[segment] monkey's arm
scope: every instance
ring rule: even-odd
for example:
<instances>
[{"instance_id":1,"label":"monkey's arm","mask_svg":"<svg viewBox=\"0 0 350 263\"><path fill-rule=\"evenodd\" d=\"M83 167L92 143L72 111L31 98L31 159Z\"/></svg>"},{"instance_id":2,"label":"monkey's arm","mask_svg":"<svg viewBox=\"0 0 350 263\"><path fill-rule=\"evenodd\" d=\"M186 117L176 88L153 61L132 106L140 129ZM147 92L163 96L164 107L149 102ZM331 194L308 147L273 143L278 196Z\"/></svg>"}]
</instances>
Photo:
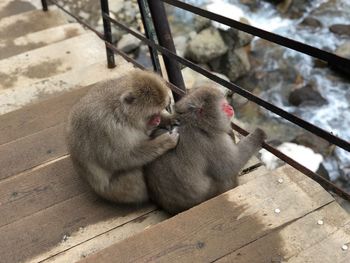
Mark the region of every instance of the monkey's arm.
<instances>
[{"instance_id":1,"label":"monkey's arm","mask_svg":"<svg viewBox=\"0 0 350 263\"><path fill-rule=\"evenodd\" d=\"M159 128L165 128L169 129L174 125L178 124L178 122L175 114L171 114L166 112L162 112L161 115L161 122L159 126Z\"/></svg>"},{"instance_id":2,"label":"monkey's arm","mask_svg":"<svg viewBox=\"0 0 350 263\"><path fill-rule=\"evenodd\" d=\"M211 173L224 180L228 176L233 176L238 174L239 172L249 160L261 147L263 142L266 137L265 133L260 129L256 129L255 131L246 137L243 138L238 144L234 145L228 145L230 144L222 145L217 146L222 148L220 154L220 158L216 163L214 159L213 162L212 160Z\"/></svg>"},{"instance_id":3,"label":"monkey's arm","mask_svg":"<svg viewBox=\"0 0 350 263\"><path fill-rule=\"evenodd\" d=\"M100 158L99 157L99 162L105 166L110 168L116 171L121 170L127 170L141 167L150 162L154 160L163 154L170 149L174 148L178 141L178 135L177 131L172 133L165 133L159 136L152 140L147 140L133 147L129 147L129 149L126 147L119 149L114 149L109 146L108 150L105 149Z\"/></svg>"}]
</instances>

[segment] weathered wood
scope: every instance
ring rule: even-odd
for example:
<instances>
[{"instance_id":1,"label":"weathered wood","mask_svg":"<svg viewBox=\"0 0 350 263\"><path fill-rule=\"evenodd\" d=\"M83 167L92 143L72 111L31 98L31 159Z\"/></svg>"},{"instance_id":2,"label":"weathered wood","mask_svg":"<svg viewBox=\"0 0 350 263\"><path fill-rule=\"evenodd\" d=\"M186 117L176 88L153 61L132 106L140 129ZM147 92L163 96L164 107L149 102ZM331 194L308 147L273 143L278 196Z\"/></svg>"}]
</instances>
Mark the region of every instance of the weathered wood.
<instances>
[{"instance_id":1,"label":"weathered wood","mask_svg":"<svg viewBox=\"0 0 350 263\"><path fill-rule=\"evenodd\" d=\"M266 235L272 231L301 217L333 201L332 197L317 184L291 167L283 167L275 171L234 189L146 230L145 231L86 258L83 262L112 262L115 258L120 262L210 262L220 258ZM277 175L285 181L281 184L277 180ZM275 212L276 208L280 209L280 213Z\"/></svg>"},{"instance_id":2,"label":"weathered wood","mask_svg":"<svg viewBox=\"0 0 350 263\"><path fill-rule=\"evenodd\" d=\"M96 195L89 191L43 210L10 224L0 227L0 253L2 262L16 262L28 260L37 262L59 253L119 226L154 210L154 206L146 206L138 208L125 207L117 206L100 199ZM98 228L99 232L93 230Z\"/></svg>"},{"instance_id":3,"label":"weathered wood","mask_svg":"<svg viewBox=\"0 0 350 263\"><path fill-rule=\"evenodd\" d=\"M257 179L265 174L270 172L266 167L262 165L246 174L239 176L238 179L239 185L245 184L246 183L252 180L256 180Z\"/></svg>"},{"instance_id":4,"label":"weathered wood","mask_svg":"<svg viewBox=\"0 0 350 263\"><path fill-rule=\"evenodd\" d=\"M0 180L19 173L36 166L46 161L53 160L68 153L67 152L64 136L64 123L63 123L56 126L43 130L39 132L6 144L0 146Z\"/></svg>"},{"instance_id":5,"label":"weathered wood","mask_svg":"<svg viewBox=\"0 0 350 263\"><path fill-rule=\"evenodd\" d=\"M346 212L335 202L332 203L299 219L283 228L277 230L261 238L254 242L247 245L220 259L216 262L254 263L267 262L327 262L331 263L336 262L340 262L346 257L349 263L350 251L345 253L341 249L342 244L350 241L350 219ZM345 228L348 233L336 244L334 236L341 232L345 234ZM318 224L319 219L323 221L322 225ZM310 254L318 254L323 256L321 257ZM329 238L332 242L327 242ZM326 242L328 246L323 245Z\"/></svg>"},{"instance_id":6,"label":"weathered wood","mask_svg":"<svg viewBox=\"0 0 350 263\"><path fill-rule=\"evenodd\" d=\"M51 99L32 105L24 107L21 109L0 116L0 145L13 141L31 134L33 134L47 128L52 127L65 121L72 106L89 90L90 86L89 87L77 89Z\"/></svg>"},{"instance_id":7,"label":"weathered wood","mask_svg":"<svg viewBox=\"0 0 350 263\"><path fill-rule=\"evenodd\" d=\"M350 222L337 231L323 240L306 250L301 252L300 254L288 260L288 262L295 263L320 263L318 262L327 263L335 263L333 262L342 263L346 263L350 262L350 252L349 247L347 250L343 250L342 247L344 245L350 246Z\"/></svg>"},{"instance_id":8,"label":"weathered wood","mask_svg":"<svg viewBox=\"0 0 350 263\"><path fill-rule=\"evenodd\" d=\"M39 169L26 173L21 174L0 182L0 227L7 224L12 223L24 217L37 212L87 191L91 191L86 184L74 171L69 156L63 159Z\"/></svg>"},{"instance_id":9,"label":"weathered wood","mask_svg":"<svg viewBox=\"0 0 350 263\"><path fill-rule=\"evenodd\" d=\"M109 246L127 238L140 232L149 227L167 219L169 215L159 210L155 211L135 219L124 225L118 227L101 235L97 235L102 231L98 228L92 230L96 233L96 237L81 244L77 246L71 248L63 252L44 261L45 262L53 262L57 263L76 262L84 258L89 255L97 252Z\"/></svg>"}]
</instances>

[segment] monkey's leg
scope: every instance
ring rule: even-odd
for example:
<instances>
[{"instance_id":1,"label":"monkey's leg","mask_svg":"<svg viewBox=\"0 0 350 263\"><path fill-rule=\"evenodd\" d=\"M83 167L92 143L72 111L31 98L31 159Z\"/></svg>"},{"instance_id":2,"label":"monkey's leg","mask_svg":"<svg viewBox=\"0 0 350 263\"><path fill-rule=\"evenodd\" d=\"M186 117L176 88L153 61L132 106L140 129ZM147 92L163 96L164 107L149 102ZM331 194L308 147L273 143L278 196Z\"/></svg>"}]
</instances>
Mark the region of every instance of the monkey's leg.
<instances>
[{"instance_id":1,"label":"monkey's leg","mask_svg":"<svg viewBox=\"0 0 350 263\"><path fill-rule=\"evenodd\" d=\"M109 184L102 195L104 197L109 200L116 202L123 203L141 203L148 202L149 198L147 189L142 170L140 169L134 169L134 170L113 174L109 182Z\"/></svg>"}]
</instances>

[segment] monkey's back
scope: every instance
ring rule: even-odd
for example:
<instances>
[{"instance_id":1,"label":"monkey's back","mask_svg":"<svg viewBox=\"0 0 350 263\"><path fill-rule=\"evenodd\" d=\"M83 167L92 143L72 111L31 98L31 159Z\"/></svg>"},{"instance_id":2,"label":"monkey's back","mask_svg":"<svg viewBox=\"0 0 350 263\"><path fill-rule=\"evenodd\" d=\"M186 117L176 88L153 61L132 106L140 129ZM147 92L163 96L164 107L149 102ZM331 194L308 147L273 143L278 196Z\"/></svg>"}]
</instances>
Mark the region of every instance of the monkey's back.
<instances>
[{"instance_id":1,"label":"monkey's back","mask_svg":"<svg viewBox=\"0 0 350 263\"><path fill-rule=\"evenodd\" d=\"M175 149L169 151L145 167L145 172L147 184L150 192L151 199L165 210L171 213L177 213L190 208L212 197L215 193L215 189L213 189L213 180L206 175L208 161L206 157L213 149L213 143L204 135L186 130L186 132L184 127L179 129L179 142Z\"/></svg>"}]
</instances>

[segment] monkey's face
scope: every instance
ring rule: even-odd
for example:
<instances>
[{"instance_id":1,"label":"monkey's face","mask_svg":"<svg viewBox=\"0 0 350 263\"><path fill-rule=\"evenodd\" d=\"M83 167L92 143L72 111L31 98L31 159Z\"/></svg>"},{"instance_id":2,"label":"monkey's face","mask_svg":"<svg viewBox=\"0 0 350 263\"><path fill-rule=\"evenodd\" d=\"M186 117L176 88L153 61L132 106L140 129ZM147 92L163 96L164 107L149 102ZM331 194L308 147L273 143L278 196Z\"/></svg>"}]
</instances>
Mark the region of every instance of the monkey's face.
<instances>
[{"instance_id":1,"label":"monkey's face","mask_svg":"<svg viewBox=\"0 0 350 263\"><path fill-rule=\"evenodd\" d=\"M158 93L158 98L151 94L139 94L132 92L130 92L122 98L124 106L125 111L128 117L133 124L138 128L145 130L151 130L155 128L160 124L161 120L161 113L166 107L170 101L170 98L167 93L162 98Z\"/></svg>"},{"instance_id":2,"label":"monkey's face","mask_svg":"<svg viewBox=\"0 0 350 263\"><path fill-rule=\"evenodd\" d=\"M177 112L180 123L186 123L192 126L196 126L204 130L218 130L225 131L230 128L230 121L234 114L233 108L229 104L222 93L218 90L212 87L201 87L191 92L177 103L175 106L175 111Z\"/></svg>"}]
</instances>

